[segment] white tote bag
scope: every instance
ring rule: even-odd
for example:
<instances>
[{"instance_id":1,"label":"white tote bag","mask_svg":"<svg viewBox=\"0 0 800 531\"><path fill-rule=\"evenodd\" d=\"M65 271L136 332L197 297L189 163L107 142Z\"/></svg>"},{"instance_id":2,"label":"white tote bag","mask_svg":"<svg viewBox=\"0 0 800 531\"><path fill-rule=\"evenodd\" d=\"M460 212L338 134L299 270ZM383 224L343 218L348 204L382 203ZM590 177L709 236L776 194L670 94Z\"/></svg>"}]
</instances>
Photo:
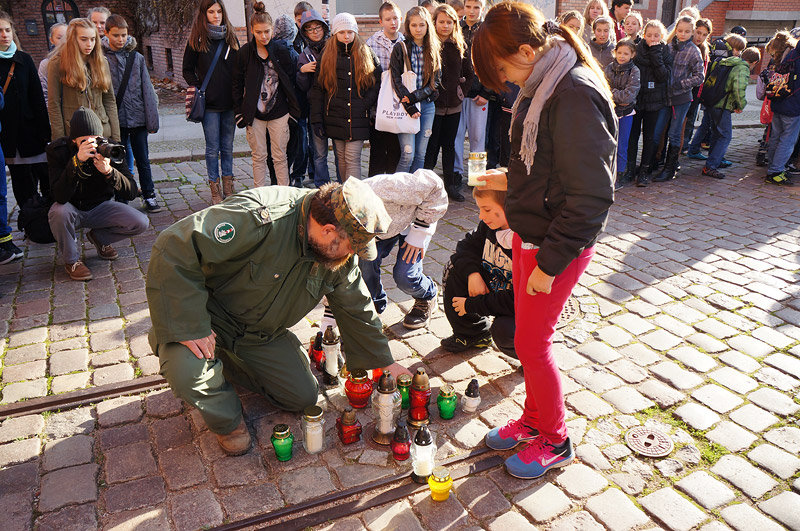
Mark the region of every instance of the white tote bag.
<instances>
[{"instance_id":1,"label":"white tote bag","mask_svg":"<svg viewBox=\"0 0 800 531\"><path fill-rule=\"evenodd\" d=\"M411 117L398 97L393 87L390 69L382 73L381 85L377 105L375 129L381 131L398 134L404 133L415 134L420 131L420 119ZM410 61L404 44L403 49L405 57L405 68L401 78L406 89L412 92L416 90L417 75L410 67Z\"/></svg>"}]
</instances>

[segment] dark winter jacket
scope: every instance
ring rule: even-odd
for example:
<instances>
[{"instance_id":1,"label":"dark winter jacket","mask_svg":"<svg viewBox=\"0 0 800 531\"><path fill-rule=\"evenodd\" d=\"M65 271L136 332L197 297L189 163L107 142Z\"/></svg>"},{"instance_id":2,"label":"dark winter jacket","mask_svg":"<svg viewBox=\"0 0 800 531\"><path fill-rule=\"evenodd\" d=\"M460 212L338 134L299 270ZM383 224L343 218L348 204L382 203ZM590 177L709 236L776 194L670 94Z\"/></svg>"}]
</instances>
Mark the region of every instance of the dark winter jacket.
<instances>
[{"instance_id":1,"label":"dark winter jacket","mask_svg":"<svg viewBox=\"0 0 800 531\"><path fill-rule=\"evenodd\" d=\"M589 48L593 56L600 64L603 69L614 60L613 53L615 45L614 41L610 38L605 44L598 44L593 37L589 42Z\"/></svg>"},{"instance_id":2,"label":"dark winter jacket","mask_svg":"<svg viewBox=\"0 0 800 531\"><path fill-rule=\"evenodd\" d=\"M640 71L640 78L641 86L637 100L637 111L641 112L658 110L669 105L668 92L668 85L670 80L672 65L672 56L666 44L662 43L652 47L648 46L643 38L636 46L636 54L633 60Z\"/></svg>"},{"instance_id":3,"label":"dark winter jacket","mask_svg":"<svg viewBox=\"0 0 800 531\"><path fill-rule=\"evenodd\" d=\"M511 127L511 155L508 172L508 188L505 210L510 227L526 242L540 247L536 258L541 271L552 276L560 274L585 249L594 245L607 220L608 211L613 201L613 185L616 173L617 121L612 100L604 94L592 69L578 62L561 80L543 107L539 122L535 159L529 173L519 154L524 121L531 101L529 97L521 99Z\"/></svg>"},{"instance_id":4,"label":"dark winter jacket","mask_svg":"<svg viewBox=\"0 0 800 531\"><path fill-rule=\"evenodd\" d=\"M498 231L490 229L482 220L475 229L458 242L455 253L450 258L453 267L450 273L467 279L472 273L479 273L490 291L488 294L466 297L465 306L467 313L474 313L484 316L514 316L514 294L512 286L512 250L504 248L498 244L496 235Z\"/></svg>"},{"instance_id":5,"label":"dark winter jacket","mask_svg":"<svg viewBox=\"0 0 800 531\"><path fill-rule=\"evenodd\" d=\"M670 101L672 105L679 105L691 102L693 98L692 90L702 85L704 80L704 64L699 48L690 40L679 43L676 38L670 47L673 57L673 65L669 90Z\"/></svg>"},{"instance_id":6,"label":"dark winter jacket","mask_svg":"<svg viewBox=\"0 0 800 531\"><path fill-rule=\"evenodd\" d=\"M337 86L336 93L330 94L321 87L317 76L310 93L310 108L309 123L314 124L322 124L328 138L351 141L368 139L374 118L376 104L380 87L381 71L380 64L367 45L363 48L371 54L375 68L373 72L374 82L372 86L359 92L356 84L351 53L352 43L347 45L337 41Z\"/></svg>"},{"instance_id":7,"label":"dark winter jacket","mask_svg":"<svg viewBox=\"0 0 800 531\"><path fill-rule=\"evenodd\" d=\"M0 88L5 82L13 62L16 66L5 95L5 106L0 113L2 128L0 132L0 142L6 159L16 157L17 151L23 157L32 157L43 153L47 144L50 140L51 130L47 107L43 94L36 67L30 55L18 50L11 59L0 59Z\"/></svg>"},{"instance_id":8,"label":"dark winter jacket","mask_svg":"<svg viewBox=\"0 0 800 531\"><path fill-rule=\"evenodd\" d=\"M411 51L410 47L413 42L410 38L406 40L399 42L394 46L390 59L390 66L392 82L395 93L400 101L404 97L408 96L410 102L403 105L410 116L420 111L415 104L421 101L434 102L438 97L438 91L429 84L423 84L421 88L410 93L402 83L402 75L405 70L405 55L403 49L404 46L410 58ZM441 70L434 71L434 87L440 86L441 78Z\"/></svg>"},{"instance_id":9,"label":"dark winter jacket","mask_svg":"<svg viewBox=\"0 0 800 531\"><path fill-rule=\"evenodd\" d=\"M237 117L237 124L243 127L252 125L257 109L265 73L264 64L258 55L256 42L254 38L239 50L234 66L232 82L232 92L234 113ZM301 114L295 83L296 73L296 60L290 47L282 41L271 40L267 45L268 56L279 78L279 90L286 99L289 109L289 113L292 118L298 119ZM239 115L243 116L240 124L238 119Z\"/></svg>"},{"instance_id":10,"label":"dark winter jacket","mask_svg":"<svg viewBox=\"0 0 800 531\"><path fill-rule=\"evenodd\" d=\"M488 100L497 98L496 94L482 85L478 79L477 75L475 75L465 96L470 99L475 97L480 96ZM467 50L466 55L469 59L471 64L471 47L473 36L482 23L482 21L479 21L470 28L467 24L465 18L460 21L460 24L463 36L467 45ZM474 70L472 63L470 67Z\"/></svg>"},{"instance_id":11,"label":"dark winter jacket","mask_svg":"<svg viewBox=\"0 0 800 531\"><path fill-rule=\"evenodd\" d=\"M632 61L629 61L622 66L615 60L605 67L604 71L613 95L615 106L615 111L618 117L626 116L634 110L637 98L640 88L640 74L639 70Z\"/></svg>"},{"instance_id":12,"label":"dark winter jacket","mask_svg":"<svg viewBox=\"0 0 800 531\"><path fill-rule=\"evenodd\" d=\"M320 14L314 10L303 13L300 34L303 37L305 45L299 57L297 66L296 83L299 91L307 95L314 83L316 72L308 73L304 73L299 70L302 66L311 62L318 62L321 58L324 47L330 35L329 27ZM322 24L324 33L323 37L320 41L314 42L309 39L303 29L309 22L317 22Z\"/></svg>"},{"instance_id":13,"label":"dark winter jacket","mask_svg":"<svg viewBox=\"0 0 800 531\"><path fill-rule=\"evenodd\" d=\"M102 42L103 52L108 60L115 96L118 95L120 86L128 60L132 60L133 64L127 87L121 102L117 99L118 116L121 128L146 127L147 131L153 133L158 131L159 127L158 100L143 56L135 51L137 44L135 39L129 36L125 46L120 51L115 51L110 48L107 37L103 37Z\"/></svg>"},{"instance_id":14,"label":"dark winter jacket","mask_svg":"<svg viewBox=\"0 0 800 531\"><path fill-rule=\"evenodd\" d=\"M772 112L791 117L800 116L800 78L800 46L796 46L794 49L790 49L783 57L781 61L775 68L775 74L779 75L784 79L790 95L783 97L770 97Z\"/></svg>"},{"instance_id":15,"label":"dark winter jacket","mask_svg":"<svg viewBox=\"0 0 800 531\"><path fill-rule=\"evenodd\" d=\"M471 85L473 76L471 59L466 54L462 58L456 44L451 39L442 43L441 53L442 71L441 78L437 89L439 94L435 102L436 109L445 109L460 106L466 92Z\"/></svg>"},{"instance_id":16,"label":"dark winter jacket","mask_svg":"<svg viewBox=\"0 0 800 531\"><path fill-rule=\"evenodd\" d=\"M231 83L237 50L231 49L224 40L211 40L209 46L209 50L205 52L196 51L187 43L184 54L182 71L184 79L189 85L199 88L202 84L213 60L218 45L224 46L222 52L209 82L206 92L206 109L212 111L228 111L233 109L233 101L231 87Z\"/></svg>"},{"instance_id":17,"label":"dark winter jacket","mask_svg":"<svg viewBox=\"0 0 800 531\"><path fill-rule=\"evenodd\" d=\"M132 200L138 195L137 186L124 161L118 164L112 162L112 174L107 177L101 174L90 160L82 163L77 158L78 148L69 137L62 137L49 144L46 151L49 170L51 197L54 201L63 204L70 203L80 210L85 211L92 209L101 203L114 198Z\"/></svg>"}]
</instances>

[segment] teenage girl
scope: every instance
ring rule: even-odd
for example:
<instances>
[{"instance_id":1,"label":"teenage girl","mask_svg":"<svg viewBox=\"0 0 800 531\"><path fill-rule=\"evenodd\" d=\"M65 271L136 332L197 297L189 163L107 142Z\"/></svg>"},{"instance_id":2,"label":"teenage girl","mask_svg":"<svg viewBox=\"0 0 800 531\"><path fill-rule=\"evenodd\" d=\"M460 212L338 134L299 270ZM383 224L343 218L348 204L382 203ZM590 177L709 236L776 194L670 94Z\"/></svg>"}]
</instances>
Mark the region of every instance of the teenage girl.
<instances>
[{"instance_id":1,"label":"teenage girl","mask_svg":"<svg viewBox=\"0 0 800 531\"><path fill-rule=\"evenodd\" d=\"M699 48L703 62L703 71L706 73L710 57L710 46L708 40L712 30L712 23L710 19L704 18L700 18L695 21L695 29L693 39L694 44ZM684 132L684 136L681 153L686 154L693 135L695 122L700 105L699 95L703 85L698 86L692 90L693 99L687 114Z\"/></svg>"},{"instance_id":2,"label":"teenage girl","mask_svg":"<svg viewBox=\"0 0 800 531\"><path fill-rule=\"evenodd\" d=\"M50 51L46 57L39 62L38 73L44 95L45 102L47 99L47 70L50 59L55 52L55 49L65 40L67 28L67 23L57 23L50 27L49 34L49 39Z\"/></svg>"},{"instance_id":3,"label":"teenage girl","mask_svg":"<svg viewBox=\"0 0 800 531\"><path fill-rule=\"evenodd\" d=\"M561 15L560 19L560 23L568 27L574 34L580 38L582 38L585 25L585 21L583 16L578 10L570 10Z\"/></svg>"},{"instance_id":4,"label":"teenage girl","mask_svg":"<svg viewBox=\"0 0 800 531\"><path fill-rule=\"evenodd\" d=\"M704 70L703 61L699 48L694 44L693 39L695 28L695 20L687 15L678 19L672 32L667 38L673 57L673 66L668 93L672 114L667 136L669 143L663 171L652 180L656 182L662 182L674 179L677 175L678 161L684 128L684 121L692 102L692 91L702 85L704 80Z\"/></svg>"},{"instance_id":5,"label":"teenage girl","mask_svg":"<svg viewBox=\"0 0 800 531\"><path fill-rule=\"evenodd\" d=\"M609 16L609 11L606 3L602 0L589 0L583 12L584 24L584 28L582 36L585 43L588 45L591 41L593 37L592 30L594 20L600 16Z\"/></svg>"},{"instance_id":6,"label":"teenage girl","mask_svg":"<svg viewBox=\"0 0 800 531\"><path fill-rule=\"evenodd\" d=\"M392 83L395 93L404 105L405 109L412 117L420 118L420 131L415 134L399 134L401 156L396 172L413 172L423 167L428 143L435 114L435 101L438 96L436 88L440 84L441 71L440 40L436 36L431 16L426 8L418 6L410 8L405 17L404 35L405 40L395 45L390 56L390 66ZM402 74L406 69L406 65L410 65L410 69L416 73L416 90L410 91L402 84Z\"/></svg>"},{"instance_id":7,"label":"teenage girl","mask_svg":"<svg viewBox=\"0 0 800 531\"><path fill-rule=\"evenodd\" d=\"M507 189L505 209L510 228L515 232L513 247L513 282L516 326L515 349L524 371L526 394L523 416L491 430L485 438L489 448L506 450L527 442L521 451L505 461L506 470L514 476L527 479L539 477L551 468L568 465L574 456L565 421L565 408L559 371L552 354L552 338L558 318L572 290L594 255L594 246L606 222L613 195L617 126L612 97L602 72L572 31L547 21L538 9L522 2L504 2L491 8L474 38L471 50L479 80L491 90L502 91L506 80L522 87L512 112L511 144L512 154L507 173L492 170L480 178L492 189Z\"/></svg>"},{"instance_id":8,"label":"teenage girl","mask_svg":"<svg viewBox=\"0 0 800 531\"><path fill-rule=\"evenodd\" d=\"M364 141L368 139L378 97L381 71L380 64L371 49L359 35L357 23L354 16L348 13L338 13L332 23L332 36L326 44L318 66L317 76L310 94L310 112L309 121L316 137L331 137L341 179L345 180L351 177L361 178L361 157Z\"/></svg>"},{"instance_id":9,"label":"teenage girl","mask_svg":"<svg viewBox=\"0 0 800 531\"><path fill-rule=\"evenodd\" d=\"M10 171L13 191L18 205L22 206L40 190L43 196L47 197L50 190L45 148L50 139L50 127L46 105L35 65L30 55L20 50L12 19L7 13L0 11L0 87L4 93L5 106L0 112L2 127L0 138L5 159Z\"/></svg>"},{"instance_id":10,"label":"teenage girl","mask_svg":"<svg viewBox=\"0 0 800 531\"><path fill-rule=\"evenodd\" d=\"M641 130L643 137L641 165L636 177L636 185L642 187L647 186L650 182L653 163L660 139L664 131L669 117L668 90L672 67L672 56L664 40L667 31L659 20L649 20L644 26L644 37L636 46L635 64L640 70L641 87L638 95L636 111L628 146L628 162L635 164L637 155L639 135Z\"/></svg>"},{"instance_id":11,"label":"teenage girl","mask_svg":"<svg viewBox=\"0 0 800 531\"><path fill-rule=\"evenodd\" d=\"M638 12L631 12L624 18L623 27L627 38L632 40L636 45L641 39L640 33L643 26L643 20L641 16Z\"/></svg>"},{"instance_id":12,"label":"teenage girl","mask_svg":"<svg viewBox=\"0 0 800 531\"><path fill-rule=\"evenodd\" d=\"M441 43L441 78L438 88L438 96L435 102L435 114L430 139L426 150L424 168L433 169L436 164L440 147L442 152L442 173L446 191L451 200L465 201L459 190L461 183L460 175L454 173L455 155L455 141L461 114L462 103L465 93L472 82L473 75L471 62L466 52L467 47L463 37L457 14L453 8L445 3L436 8L434 18L436 33Z\"/></svg>"},{"instance_id":13,"label":"teenage girl","mask_svg":"<svg viewBox=\"0 0 800 531\"><path fill-rule=\"evenodd\" d=\"M287 152L290 132L289 127L290 111L295 118L300 115L295 86L296 64L289 47L285 42L272 39L273 23L271 16L267 13L263 2L257 1L253 5L250 21L253 38L240 49L233 72L233 98L235 117L238 127L246 127L247 139L252 152L253 178L255 187L266 185L267 178L268 139L270 145L278 185L286 186L290 185Z\"/></svg>"},{"instance_id":14,"label":"teenage girl","mask_svg":"<svg viewBox=\"0 0 800 531\"><path fill-rule=\"evenodd\" d=\"M221 48L219 59L214 69L206 90L206 107L202 122L206 146L205 157L212 204L220 203L223 197L234 193L233 176L233 144L235 127L232 92L232 73L239 44L225 9L224 4L215 0L200 0L198 9L184 53L182 70L184 78L189 85L197 90L201 86L216 54L218 48ZM222 178L222 188L220 188L220 167Z\"/></svg>"}]
</instances>

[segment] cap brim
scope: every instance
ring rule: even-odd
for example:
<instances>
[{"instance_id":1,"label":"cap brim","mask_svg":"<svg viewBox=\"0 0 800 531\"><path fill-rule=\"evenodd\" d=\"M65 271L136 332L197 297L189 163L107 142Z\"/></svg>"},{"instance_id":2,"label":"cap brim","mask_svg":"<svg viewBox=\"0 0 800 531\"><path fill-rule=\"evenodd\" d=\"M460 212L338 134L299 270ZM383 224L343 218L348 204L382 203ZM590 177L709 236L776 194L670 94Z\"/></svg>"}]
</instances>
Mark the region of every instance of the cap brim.
<instances>
[{"instance_id":1,"label":"cap brim","mask_svg":"<svg viewBox=\"0 0 800 531\"><path fill-rule=\"evenodd\" d=\"M368 261L372 261L378 258L377 246L373 237L366 245L363 249L359 250L356 254L362 259Z\"/></svg>"}]
</instances>

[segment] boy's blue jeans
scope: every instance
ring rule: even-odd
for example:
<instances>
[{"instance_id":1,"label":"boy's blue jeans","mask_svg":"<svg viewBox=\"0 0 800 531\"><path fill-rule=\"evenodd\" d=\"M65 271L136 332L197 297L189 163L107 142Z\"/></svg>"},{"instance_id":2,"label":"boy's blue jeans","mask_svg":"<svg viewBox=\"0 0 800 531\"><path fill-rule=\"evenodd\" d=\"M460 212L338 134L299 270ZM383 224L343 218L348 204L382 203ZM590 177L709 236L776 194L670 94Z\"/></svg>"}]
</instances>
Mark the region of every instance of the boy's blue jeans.
<instances>
[{"instance_id":1,"label":"boy's blue jeans","mask_svg":"<svg viewBox=\"0 0 800 531\"><path fill-rule=\"evenodd\" d=\"M234 111L212 111L206 110L202 122L206 146L205 151L205 158L209 181L219 182L221 165L221 176L233 176L233 145L235 128Z\"/></svg>"},{"instance_id":2,"label":"boy's blue jeans","mask_svg":"<svg viewBox=\"0 0 800 531\"><path fill-rule=\"evenodd\" d=\"M768 150L768 158L769 164L767 172L769 175L783 172L791 156L800 131L800 116L792 117L776 113L773 116L771 135Z\"/></svg>"},{"instance_id":3,"label":"boy's blue jeans","mask_svg":"<svg viewBox=\"0 0 800 531\"><path fill-rule=\"evenodd\" d=\"M710 109L702 105L703 113L703 117L700 125L694 133L692 140L688 147L688 154L691 155L700 153L701 149L701 144L712 127Z\"/></svg>"},{"instance_id":4,"label":"boy's blue jeans","mask_svg":"<svg viewBox=\"0 0 800 531\"><path fill-rule=\"evenodd\" d=\"M705 167L709 169L718 169L732 139L732 130L731 111L714 107L713 109L707 109L707 113L710 117L711 123L711 145ZM696 139L701 137L697 134Z\"/></svg>"},{"instance_id":5,"label":"boy's blue jeans","mask_svg":"<svg viewBox=\"0 0 800 531\"><path fill-rule=\"evenodd\" d=\"M130 145L138 173L142 195L144 199L155 197L155 193L154 186L149 158L148 133L145 126L131 128L121 128L121 143L124 145Z\"/></svg>"},{"instance_id":6,"label":"boy's blue jeans","mask_svg":"<svg viewBox=\"0 0 800 531\"><path fill-rule=\"evenodd\" d=\"M378 256L374 261L359 260L362 276L373 300L377 312L381 313L387 308L387 296L382 285L380 267L382 262L392 251L397 243L398 248L396 261L393 270L393 277L397 286L400 290L416 299L430 300L437 296L437 291L435 282L423 273L423 266L421 257L411 264L405 262L401 257L405 250L400 248L405 241L405 237L401 234L385 240L376 240Z\"/></svg>"}]
</instances>

